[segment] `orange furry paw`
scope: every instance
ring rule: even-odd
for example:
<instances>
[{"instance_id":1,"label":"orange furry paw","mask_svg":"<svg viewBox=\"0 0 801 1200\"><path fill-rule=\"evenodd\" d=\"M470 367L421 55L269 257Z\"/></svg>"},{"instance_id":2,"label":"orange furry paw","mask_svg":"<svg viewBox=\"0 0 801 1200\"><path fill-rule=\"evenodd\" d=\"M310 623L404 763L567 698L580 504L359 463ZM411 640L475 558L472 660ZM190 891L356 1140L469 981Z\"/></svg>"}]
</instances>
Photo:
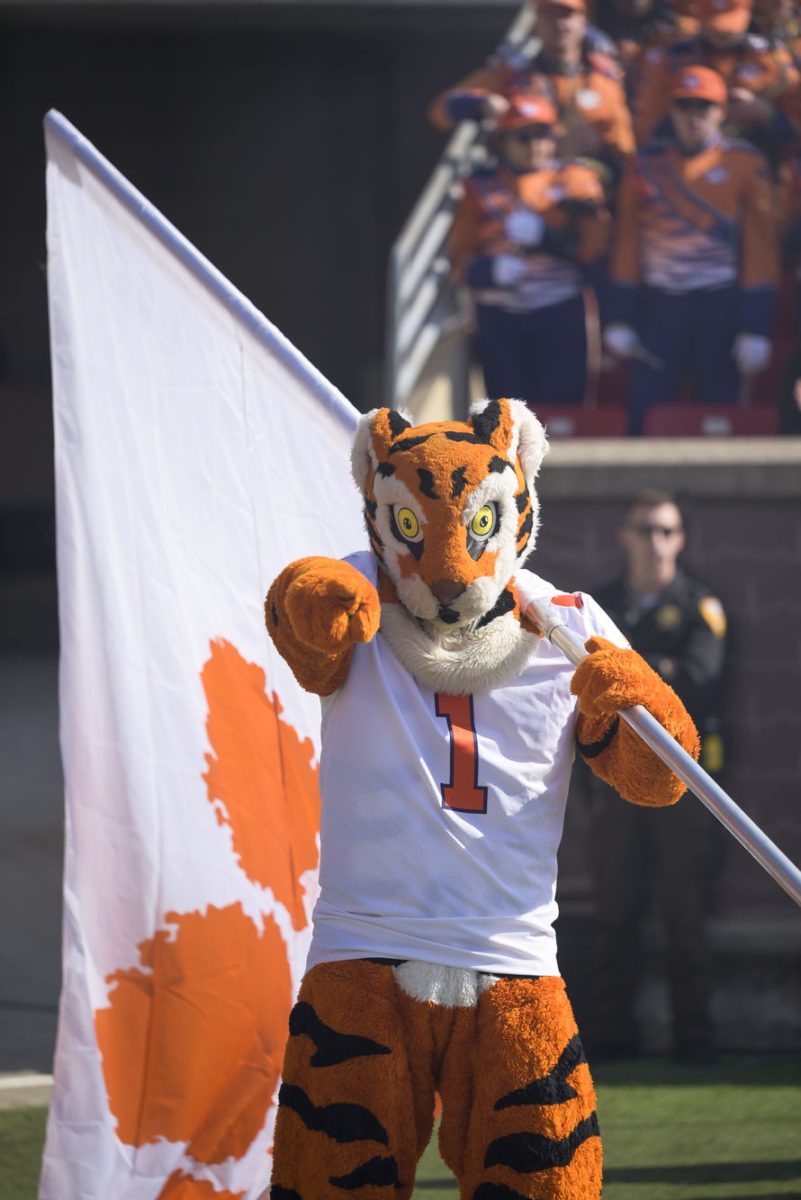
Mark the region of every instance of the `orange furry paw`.
<instances>
[{"instance_id":1,"label":"orange furry paw","mask_svg":"<svg viewBox=\"0 0 801 1200\"><path fill-rule=\"evenodd\" d=\"M618 790L623 797L635 803L656 806L675 803L685 790L684 785L628 725L614 720L620 710L640 705L647 709L687 752L697 759L700 745L695 726L677 695L635 651L618 647L602 637L592 637L585 643L589 654L578 666L571 682L571 689L578 698L580 714L577 726L578 748L595 774Z\"/></svg>"},{"instance_id":2,"label":"orange furry paw","mask_svg":"<svg viewBox=\"0 0 801 1200\"><path fill-rule=\"evenodd\" d=\"M658 691L667 687L661 679L635 651L621 648L603 637L593 636L586 642L585 647L590 654L577 667L571 682L571 690L578 698L580 711L589 718L612 715L623 709L639 704L646 705L655 687Z\"/></svg>"},{"instance_id":3,"label":"orange furry paw","mask_svg":"<svg viewBox=\"0 0 801 1200\"><path fill-rule=\"evenodd\" d=\"M323 652L333 653L361 642L370 642L378 630L380 618L380 603L375 586L350 564L333 559L314 558L307 560L306 568L294 578L287 588L284 597L285 611L296 637L305 644Z\"/></svg>"},{"instance_id":4,"label":"orange furry paw","mask_svg":"<svg viewBox=\"0 0 801 1200\"><path fill-rule=\"evenodd\" d=\"M289 564L272 583L265 602L265 623L278 651L288 664L302 687L318 695L330 695L343 683L347 675L354 644L371 641L377 631L380 620L380 601L375 587L355 568L342 561L318 556L301 559Z\"/></svg>"}]
</instances>

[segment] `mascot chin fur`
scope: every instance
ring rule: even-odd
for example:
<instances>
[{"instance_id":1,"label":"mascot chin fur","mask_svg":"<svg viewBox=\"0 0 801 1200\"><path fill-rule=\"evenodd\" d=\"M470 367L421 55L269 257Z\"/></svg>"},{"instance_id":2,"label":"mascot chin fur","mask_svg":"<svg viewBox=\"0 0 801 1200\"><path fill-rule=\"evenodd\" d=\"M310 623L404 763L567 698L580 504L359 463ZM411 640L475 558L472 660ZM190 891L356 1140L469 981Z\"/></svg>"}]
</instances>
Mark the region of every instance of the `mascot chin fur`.
<instances>
[{"instance_id":1,"label":"mascot chin fur","mask_svg":"<svg viewBox=\"0 0 801 1200\"><path fill-rule=\"evenodd\" d=\"M593 1083L557 964L553 928L558 846L575 747L595 773L635 804L666 805L678 800L684 787L617 715L619 709L641 703L697 758L698 735L680 702L587 596L561 596L566 621L591 652L575 672L525 615L528 598L553 599L555 589L522 566L534 546L539 521L535 479L548 446L543 427L522 401L504 400L479 403L468 421L412 425L397 412L380 408L361 418L352 455L372 550L340 561L314 556L289 564L273 583L265 604L268 632L303 687L324 697L321 766L322 815L320 883L308 969L291 1019L275 1135L272 1200L405 1200L413 1191L416 1165L431 1136L437 1093L441 1100L440 1149L466 1200L592 1200L601 1194L601 1156Z\"/></svg>"}]
</instances>

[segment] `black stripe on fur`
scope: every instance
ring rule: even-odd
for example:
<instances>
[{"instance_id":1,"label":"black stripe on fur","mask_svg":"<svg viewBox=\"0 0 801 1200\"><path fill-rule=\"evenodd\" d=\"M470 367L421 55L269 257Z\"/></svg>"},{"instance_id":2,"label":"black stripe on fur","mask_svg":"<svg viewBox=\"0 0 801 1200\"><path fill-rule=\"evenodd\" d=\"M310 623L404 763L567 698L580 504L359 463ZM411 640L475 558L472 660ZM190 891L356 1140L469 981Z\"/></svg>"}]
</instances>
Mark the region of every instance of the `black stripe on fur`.
<instances>
[{"instance_id":1,"label":"black stripe on fur","mask_svg":"<svg viewBox=\"0 0 801 1200\"><path fill-rule=\"evenodd\" d=\"M310 1060L311 1067L323 1067L337 1065L356 1057L391 1054L390 1048L363 1036L341 1033L324 1023L317 1015L312 1005L307 1002L301 1001L294 1006L290 1015L289 1024L290 1035L295 1036L305 1035L315 1043L317 1048Z\"/></svg>"},{"instance_id":2,"label":"black stripe on fur","mask_svg":"<svg viewBox=\"0 0 801 1200\"><path fill-rule=\"evenodd\" d=\"M549 1105L562 1103L577 1096L577 1090L567 1082L567 1078L579 1064L586 1062L585 1052L578 1033L570 1040L552 1069L547 1075L533 1081L524 1087L509 1093L497 1101L494 1106L496 1111L520 1105Z\"/></svg>"},{"instance_id":3,"label":"black stripe on fur","mask_svg":"<svg viewBox=\"0 0 801 1200\"><path fill-rule=\"evenodd\" d=\"M375 1141L383 1145L389 1145L388 1133L371 1111L362 1105L350 1103L336 1103L319 1106L315 1105L303 1089L284 1081L279 1090L278 1101L280 1106L295 1112L310 1130L324 1133L334 1141L343 1144L365 1140Z\"/></svg>"},{"instance_id":4,"label":"black stripe on fur","mask_svg":"<svg viewBox=\"0 0 801 1200\"><path fill-rule=\"evenodd\" d=\"M590 1138L599 1135L597 1115L594 1111L590 1116L579 1122L569 1135L560 1139L552 1139L540 1134L531 1132L515 1133L495 1139L488 1147L484 1162L485 1167L505 1166L519 1173L532 1173L546 1170L550 1168L567 1166L572 1160L578 1147Z\"/></svg>"},{"instance_id":5,"label":"black stripe on fur","mask_svg":"<svg viewBox=\"0 0 801 1200\"><path fill-rule=\"evenodd\" d=\"M605 735L597 741L593 743L582 743L577 738L577 748L584 759L592 759L598 757L609 745L617 732L619 724L619 718L616 714Z\"/></svg>"}]
</instances>

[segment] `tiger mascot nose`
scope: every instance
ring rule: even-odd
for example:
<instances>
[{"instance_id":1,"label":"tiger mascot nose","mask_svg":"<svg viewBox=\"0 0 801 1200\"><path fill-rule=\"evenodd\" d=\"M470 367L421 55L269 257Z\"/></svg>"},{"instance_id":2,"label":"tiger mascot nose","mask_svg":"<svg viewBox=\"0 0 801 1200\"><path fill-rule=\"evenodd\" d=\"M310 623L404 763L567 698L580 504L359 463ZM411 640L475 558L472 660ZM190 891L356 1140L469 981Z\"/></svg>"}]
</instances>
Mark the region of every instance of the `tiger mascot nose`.
<instances>
[{"instance_id":1,"label":"tiger mascot nose","mask_svg":"<svg viewBox=\"0 0 801 1200\"><path fill-rule=\"evenodd\" d=\"M439 579L430 584L430 590L441 604L447 607L462 594L466 589L466 585L458 581L446 579Z\"/></svg>"}]
</instances>

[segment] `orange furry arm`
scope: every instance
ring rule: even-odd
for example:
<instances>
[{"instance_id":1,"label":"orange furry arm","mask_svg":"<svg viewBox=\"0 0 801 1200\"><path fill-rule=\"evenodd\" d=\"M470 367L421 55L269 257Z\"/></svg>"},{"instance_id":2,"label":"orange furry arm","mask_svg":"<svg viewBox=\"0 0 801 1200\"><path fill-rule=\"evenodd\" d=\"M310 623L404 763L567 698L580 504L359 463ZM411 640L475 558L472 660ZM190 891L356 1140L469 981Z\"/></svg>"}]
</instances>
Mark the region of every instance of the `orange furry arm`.
<instances>
[{"instance_id":1,"label":"orange furry arm","mask_svg":"<svg viewBox=\"0 0 801 1200\"><path fill-rule=\"evenodd\" d=\"M380 602L375 588L354 566L336 559L314 556L295 561L283 569L270 588L265 601L265 619L268 631L279 651L304 689L322 696L331 695L346 679L354 644L369 642L377 631L380 618Z\"/></svg>"},{"instance_id":2,"label":"orange furry arm","mask_svg":"<svg viewBox=\"0 0 801 1200\"><path fill-rule=\"evenodd\" d=\"M686 787L631 728L616 715L620 709L642 704L697 761L701 744L695 726L676 694L635 651L620 648L602 637L592 637L585 643L590 655L578 665L571 683L571 689L578 698L580 713L577 726L578 749L595 774L616 789L626 799L639 805L660 806L676 803Z\"/></svg>"}]
</instances>

